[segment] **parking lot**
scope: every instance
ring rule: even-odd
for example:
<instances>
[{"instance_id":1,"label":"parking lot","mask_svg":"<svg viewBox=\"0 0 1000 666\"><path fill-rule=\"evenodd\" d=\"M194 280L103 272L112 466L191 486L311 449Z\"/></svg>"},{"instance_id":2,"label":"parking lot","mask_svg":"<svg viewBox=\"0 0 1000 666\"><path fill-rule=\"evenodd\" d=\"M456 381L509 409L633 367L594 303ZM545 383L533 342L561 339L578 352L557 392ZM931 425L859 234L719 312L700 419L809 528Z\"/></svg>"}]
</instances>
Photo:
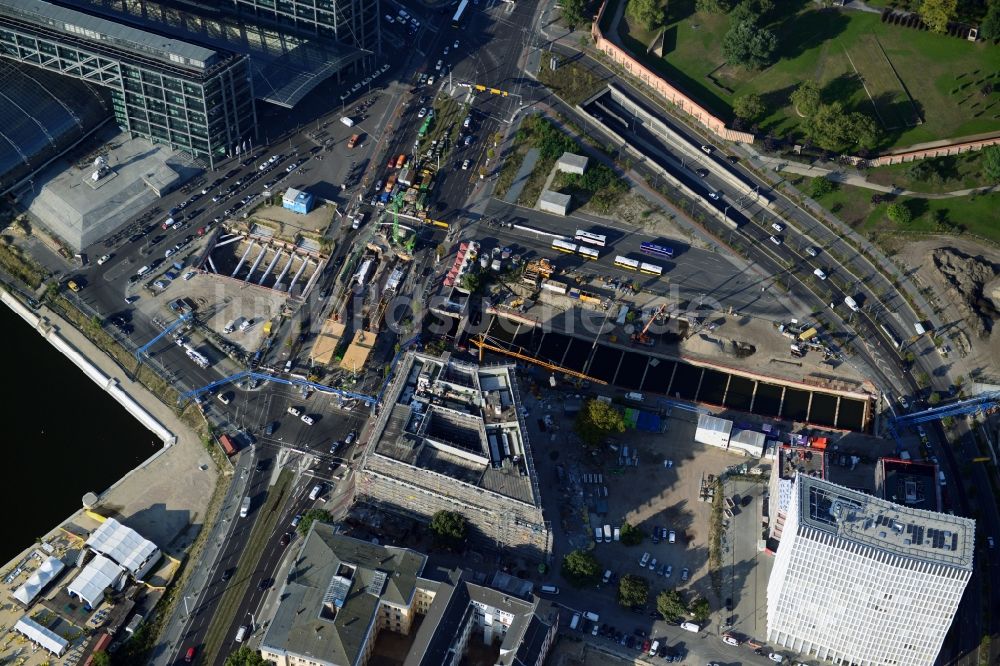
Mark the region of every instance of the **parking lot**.
<instances>
[{"instance_id":1,"label":"parking lot","mask_svg":"<svg viewBox=\"0 0 1000 666\"><path fill-rule=\"evenodd\" d=\"M640 529L647 536L640 545L627 546L620 542L596 544L595 554L604 566L620 576L627 574L641 575L650 581L650 599L663 590L674 587L713 600L708 573L708 528L712 503L699 500L702 479L718 474L731 465L741 462L743 458L693 441L696 424L691 415L683 413L666 420L667 430L662 433L629 432L616 438L618 451L610 450L590 464L580 464L578 474L599 474L597 483L586 483L587 475L581 485L591 524L587 536L593 541L595 526L609 524L613 529L627 523ZM596 496L606 491L606 509ZM646 567L639 567L645 553L649 554ZM627 446L629 459L622 457ZM674 542L670 543L670 532L674 534ZM667 538L661 536L666 530Z\"/></svg>"}]
</instances>

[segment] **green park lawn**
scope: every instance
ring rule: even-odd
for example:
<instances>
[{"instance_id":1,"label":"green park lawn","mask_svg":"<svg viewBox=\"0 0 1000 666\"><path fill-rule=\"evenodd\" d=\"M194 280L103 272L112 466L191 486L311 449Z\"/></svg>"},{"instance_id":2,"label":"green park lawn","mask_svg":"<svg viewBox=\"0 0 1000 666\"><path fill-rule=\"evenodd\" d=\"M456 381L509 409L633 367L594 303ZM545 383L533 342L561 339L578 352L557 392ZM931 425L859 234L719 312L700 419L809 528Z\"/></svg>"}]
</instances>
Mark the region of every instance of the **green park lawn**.
<instances>
[{"instance_id":1,"label":"green park lawn","mask_svg":"<svg viewBox=\"0 0 1000 666\"><path fill-rule=\"evenodd\" d=\"M871 204L873 191L841 184L832 192L815 200L863 234L900 231L909 232L938 233L944 230L938 223L941 219L961 227L968 233L1000 243L1000 226L997 222L996 211L1000 209L1000 193L939 199L930 199L919 197L900 197L895 200L905 204L914 215L913 220L905 225L896 225L885 216L888 203Z\"/></svg>"},{"instance_id":2,"label":"green park lawn","mask_svg":"<svg viewBox=\"0 0 1000 666\"><path fill-rule=\"evenodd\" d=\"M880 102L880 111L891 119L913 115L905 91L913 97L922 124L886 130L881 149L986 132L1000 129L1000 47L882 23L879 14L851 11L814 9L814 3L802 0L779 6L775 13L785 15L770 27L779 39L779 58L773 65L757 73L725 65L721 49L722 38L728 28L728 16L695 12L694 0L670 0L663 58L645 52L654 35L623 19L618 30L624 45L637 57L719 116L731 122L733 99L749 92L760 93L769 107L769 115L758 124L762 133L793 137L800 120L788 100L790 94L803 80L815 80L822 88L825 102L840 100L848 110L857 110L875 116L874 108L852 66L848 53L872 87L891 82L897 96L886 115L886 105ZM989 81L997 89L984 98L978 90ZM613 12L615 3L628 0L611 0L605 14ZM906 90L895 84L894 69ZM890 67L878 51L879 44L890 62Z\"/></svg>"}]
</instances>

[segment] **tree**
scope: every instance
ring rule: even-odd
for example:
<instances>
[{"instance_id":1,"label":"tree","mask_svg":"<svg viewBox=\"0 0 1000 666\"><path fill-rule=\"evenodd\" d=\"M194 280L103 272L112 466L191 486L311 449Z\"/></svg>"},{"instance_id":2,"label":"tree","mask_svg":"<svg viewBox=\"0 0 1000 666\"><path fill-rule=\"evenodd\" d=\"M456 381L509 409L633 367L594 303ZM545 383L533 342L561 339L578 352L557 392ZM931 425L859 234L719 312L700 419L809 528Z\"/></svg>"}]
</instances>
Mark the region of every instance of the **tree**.
<instances>
[{"instance_id":1,"label":"tree","mask_svg":"<svg viewBox=\"0 0 1000 666\"><path fill-rule=\"evenodd\" d=\"M670 621L686 615L687 611L687 607L683 598L677 590L673 588L662 592L656 597L657 610L665 620Z\"/></svg>"},{"instance_id":2,"label":"tree","mask_svg":"<svg viewBox=\"0 0 1000 666\"><path fill-rule=\"evenodd\" d=\"M796 111L804 117L808 118L814 115L818 109L821 103L821 96L819 88L812 80L801 83L791 94L790 99Z\"/></svg>"},{"instance_id":3,"label":"tree","mask_svg":"<svg viewBox=\"0 0 1000 666\"><path fill-rule=\"evenodd\" d=\"M822 176L817 176L812 179L810 185L810 196L814 198L821 197L832 192L836 189L835 183Z\"/></svg>"},{"instance_id":4,"label":"tree","mask_svg":"<svg viewBox=\"0 0 1000 666\"><path fill-rule=\"evenodd\" d=\"M459 544L465 540L467 533L467 520L463 515L457 512L445 510L442 510L435 513L432 518L430 525L431 529L440 540L448 544Z\"/></svg>"},{"instance_id":5,"label":"tree","mask_svg":"<svg viewBox=\"0 0 1000 666\"><path fill-rule=\"evenodd\" d=\"M734 114L738 117L751 122L756 120L765 115L767 109L761 96L756 93L749 93L735 99L733 107Z\"/></svg>"},{"instance_id":6,"label":"tree","mask_svg":"<svg viewBox=\"0 0 1000 666\"><path fill-rule=\"evenodd\" d=\"M941 400L941 395L937 392L932 392L928 398L928 405L935 406L939 404Z\"/></svg>"},{"instance_id":7,"label":"tree","mask_svg":"<svg viewBox=\"0 0 1000 666\"><path fill-rule=\"evenodd\" d=\"M636 575L629 574L621 577L618 589L618 605L628 608L636 607L645 605L648 599L649 589L648 581L644 578Z\"/></svg>"},{"instance_id":8,"label":"tree","mask_svg":"<svg viewBox=\"0 0 1000 666\"><path fill-rule=\"evenodd\" d=\"M467 272L462 277L461 284L462 288L466 290L471 294L477 292L481 284L480 278L478 274L471 272Z\"/></svg>"},{"instance_id":9,"label":"tree","mask_svg":"<svg viewBox=\"0 0 1000 666\"><path fill-rule=\"evenodd\" d=\"M309 510L304 513L297 527L297 531L304 536L308 534L312 525L316 521L327 523L332 523L333 519L332 515L328 510L315 508Z\"/></svg>"},{"instance_id":10,"label":"tree","mask_svg":"<svg viewBox=\"0 0 1000 666\"><path fill-rule=\"evenodd\" d=\"M988 5L987 13L980 24L980 36L986 40L1000 40L1000 0L992 0Z\"/></svg>"},{"instance_id":11,"label":"tree","mask_svg":"<svg viewBox=\"0 0 1000 666\"><path fill-rule=\"evenodd\" d=\"M227 657L225 661L225 666L265 666L266 663L260 653L247 646L242 646L241 648Z\"/></svg>"},{"instance_id":12,"label":"tree","mask_svg":"<svg viewBox=\"0 0 1000 666\"><path fill-rule=\"evenodd\" d=\"M929 26L932 31L939 33L945 33L947 30L947 24L954 17L957 7L957 0L922 0L920 4L918 12L922 20Z\"/></svg>"},{"instance_id":13,"label":"tree","mask_svg":"<svg viewBox=\"0 0 1000 666\"><path fill-rule=\"evenodd\" d=\"M596 583L601 574L601 566L592 553L580 550L575 550L565 555L562 562L561 573L572 585L579 587Z\"/></svg>"},{"instance_id":14,"label":"tree","mask_svg":"<svg viewBox=\"0 0 1000 666\"><path fill-rule=\"evenodd\" d=\"M562 0L561 6L562 10L562 16L568 27L573 31L577 26L586 23L586 0Z\"/></svg>"},{"instance_id":15,"label":"tree","mask_svg":"<svg viewBox=\"0 0 1000 666\"><path fill-rule=\"evenodd\" d=\"M701 12L721 14L729 12L732 8L732 2L729 0L696 0L696 9Z\"/></svg>"},{"instance_id":16,"label":"tree","mask_svg":"<svg viewBox=\"0 0 1000 666\"><path fill-rule=\"evenodd\" d=\"M575 431L587 446L596 446L601 443L606 436L611 433L620 433L625 431L625 424L621 413L613 406L602 401L594 399L587 402L577 416L575 424Z\"/></svg>"},{"instance_id":17,"label":"tree","mask_svg":"<svg viewBox=\"0 0 1000 666\"><path fill-rule=\"evenodd\" d=\"M909 208L903 203L897 202L887 206L886 213L887 217L893 222L899 225L904 225L910 222L912 218L912 214Z\"/></svg>"},{"instance_id":18,"label":"tree","mask_svg":"<svg viewBox=\"0 0 1000 666\"><path fill-rule=\"evenodd\" d=\"M1000 146L994 145L986 148L982 151L983 170L985 175L992 181L1000 181Z\"/></svg>"},{"instance_id":19,"label":"tree","mask_svg":"<svg viewBox=\"0 0 1000 666\"><path fill-rule=\"evenodd\" d=\"M709 619L711 610L708 600L704 598L699 598L690 604L688 611L695 622L702 623Z\"/></svg>"},{"instance_id":20,"label":"tree","mask_svg":"<svg viewBox=\"0 0 1000 666\"><path fill-rule=\"evenodd\" d=\"M644 539L646 535L642 530L626 522L620 527L620 540L624 545L629 546L639 545Z\"/></svg>"},{"instance_id":21,"label":"tree","mask_svg":"<svg viewBox=\"0 0 1000 666\"><path fill-rule=\"evenodd\" d=\"M665 8L660 0L629 0L625 10L628 18L643 25L645 29L651 31L665 24L666 20Z\"/></svg>"},{"instance_id":22,"label":"tree","mask_svg":"<svg viewBox=\"0 0 1000 666\"><path fill-rule=\"evenodd\" d=\"M111 662L109 654L106 651L102 650L93 653L91 662L92 666L110 666Z\"/></svg>"},{"instance_id":23,"label":"tree","mask_svg":"<svg viewBox=\"0 0 1000 666\"><path fill-rule=\"evenodd\" d=\"M777 39L772 31L759 26L755 20L745 19L734 23L723 38L722 49L727 63L753 70L758 70L770 64L777 49Z\"/></svg>"},{"instance_id":24,"label":"tree","mask_svg":"<svg viewBox=\"0 0 1000 666\"><path fill-rule=\"evenodd\" d=\"M850 129L850 133L858 145L864 148L873 149L877 146L881 137L881 130L875 119L865 113L855 112L849 115Z\"/></svg>"}]
</instances>

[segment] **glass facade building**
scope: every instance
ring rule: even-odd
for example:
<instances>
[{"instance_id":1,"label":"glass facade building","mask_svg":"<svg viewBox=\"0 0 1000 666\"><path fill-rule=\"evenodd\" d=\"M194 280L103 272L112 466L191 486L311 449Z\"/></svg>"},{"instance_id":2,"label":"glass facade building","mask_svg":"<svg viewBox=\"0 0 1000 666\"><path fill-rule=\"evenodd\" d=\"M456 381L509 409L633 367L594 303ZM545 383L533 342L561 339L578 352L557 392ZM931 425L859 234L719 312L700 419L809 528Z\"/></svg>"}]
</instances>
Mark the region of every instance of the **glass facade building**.
<instances>
[{"instance_id":1,"label":"glass facade building","mask_svg":"<svg viewBox=\"0 0 1000 666\"><path fill-rule=\"evenodd\" d=\"M767 587L767 640L773 644L834 663L862 666L933 666L972 574L976 526L973 520L895 504L813 477L797 474L793 487L786 522Z\"/></svg>"},{"instance_id":2,"label":"glass facade building","mask_svg":"<svg viewBox=\"0 0 1000 666\"><path fill-rule=\"evenodd\" d=\"M124 131L189 153L212 165L239 143L255 136L256 126L254 100L247 56L176 39L151 30L132 27L41 0L0 0L0 56L109 88L116 121Z\"/></svg>"}]
</instances>

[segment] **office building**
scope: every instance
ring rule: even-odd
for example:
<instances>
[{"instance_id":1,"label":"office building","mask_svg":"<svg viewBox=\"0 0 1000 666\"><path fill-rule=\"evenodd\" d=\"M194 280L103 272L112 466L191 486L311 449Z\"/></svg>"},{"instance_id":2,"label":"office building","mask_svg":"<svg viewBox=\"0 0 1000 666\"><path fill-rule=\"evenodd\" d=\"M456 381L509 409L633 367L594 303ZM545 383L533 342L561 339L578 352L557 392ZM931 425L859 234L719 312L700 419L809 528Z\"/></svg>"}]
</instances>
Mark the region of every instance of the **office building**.
<instances>
[{"instance_id":1,"label":"office building","mask_svg":"<svg viewBox=\"0 0 1000 666\"><path fill-rule=\"evenodd\" d=\"M280 589L278 604L259 648L263 658L279 666L364 666L378 653L383 632L392 632L394 655L405 654L403 666L458 666L474 646L477 655L488 655L490 663L514 666L541 666L554 640L558 625L558 612L549 602L537 598L527 601L466 581L462 570L427 570L427 556L410 549L379 545L337 534L335 526L314 522Z\"/></svg>"},{"instance_id":2,"label":"office building","mask_svg":"<svg viewBox=\"0 0 1000 666\"><path fill-rule=\"evenodd\" d=\"M860 666L929 666L934 663L972 573L975 535L974 520L895 504L812 476L798 474L795 478L783 529L767 591L767 641L821 660Z\"/></svg>"},{"instance_id":3,"label":"office building","mask_svg":"<svg viewBox=\"0 0 1000 666\"><path fill-rule=\"evenodd\" d=\"M254 99L290 108L324 80L354 65L372 65L379 50L379 3L359 0L233 0L210 7L200 3L142 0L126 3L115 0L0 0L0 57L76 79L106 90L118 125L133 137L142 137L190 154L210 165L261 140Z\"/></svg>"},{"instance_id":4,"label":"office building","mask_svg":"<svg viewBox=\"0 0 1000 666\"><path fill-rule=\"evenodd\" d=\"M449 355L439 357L410 351L400 359L396 377L386 391L382 410L374 426L358 477L357 490L362 498L389 510L427 521L439 510L460 511L469 523L470 539L485 545L510 548L525 557L544 562L551 550L551 530L542 513L539 490L513 365L480 366L455 360Z\"/></svg>"}]
</instances>

